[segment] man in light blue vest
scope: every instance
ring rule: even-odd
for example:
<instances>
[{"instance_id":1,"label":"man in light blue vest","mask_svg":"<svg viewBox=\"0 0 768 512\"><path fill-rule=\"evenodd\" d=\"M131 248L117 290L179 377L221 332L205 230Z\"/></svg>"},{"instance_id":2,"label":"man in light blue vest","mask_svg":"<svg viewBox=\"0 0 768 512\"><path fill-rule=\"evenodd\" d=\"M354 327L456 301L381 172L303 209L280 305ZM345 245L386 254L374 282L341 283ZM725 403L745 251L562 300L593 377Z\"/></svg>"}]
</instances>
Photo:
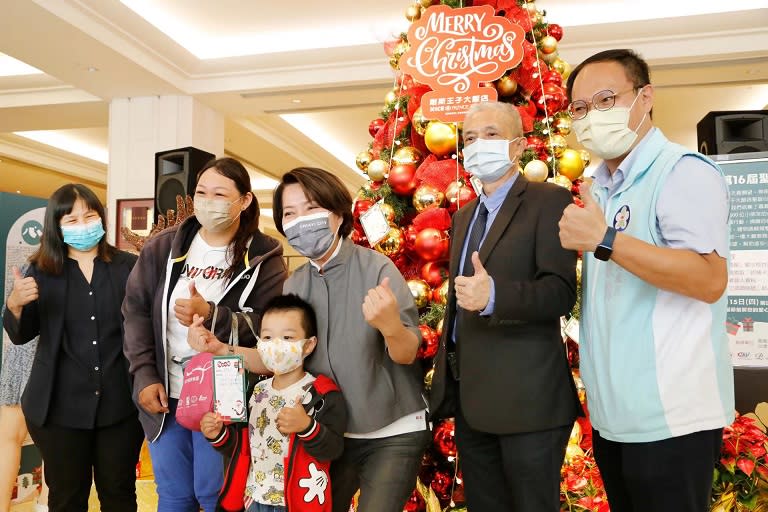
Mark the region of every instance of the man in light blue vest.
<instances>
[{"instance_id":1,"label":"man in light blue vest","mask_svg":"<svg viewBox=\"0 0 768 512\"><path fill-rule=\"evenodd\" d=\"M567 82L574 131L581 144L604 161L593 175L593 186L581 192L585 206L568 205L559 224L562 247L583 251L583 294L580 340L581 373L586 389L594 436L594 453L603 477L612 512L707 512L714 470L722 442L722 428L734 420L733 376L725 327L727 271L729 253L728 192L721 170L705 156L668 141L651 120L654 93L646 63L631 50L606 50L587 59L574 69Z\"/></svg>"}]
</instances>

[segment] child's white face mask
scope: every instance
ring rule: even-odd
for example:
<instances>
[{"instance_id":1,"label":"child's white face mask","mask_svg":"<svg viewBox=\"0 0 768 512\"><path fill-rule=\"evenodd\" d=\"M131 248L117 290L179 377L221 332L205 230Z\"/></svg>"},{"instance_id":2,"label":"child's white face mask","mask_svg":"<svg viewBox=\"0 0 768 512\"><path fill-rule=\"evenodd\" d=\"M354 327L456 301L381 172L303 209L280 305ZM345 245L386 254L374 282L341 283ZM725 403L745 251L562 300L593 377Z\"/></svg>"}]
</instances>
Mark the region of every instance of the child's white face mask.
<instances>
[{"instance_id":1,"label":"child's white face mask","mask_svg":"<svg viewBox=\"0 0 768 512\"><path fill-rule=\"evenodd\" d=\"M308 339L292 340L288 340L281 338L262 339L257 336L257 344L256 348L264 366L274 374L277 375L288 373L302 366L304 357L303 350L304 346Z\"/></svg>"}]
</instances>

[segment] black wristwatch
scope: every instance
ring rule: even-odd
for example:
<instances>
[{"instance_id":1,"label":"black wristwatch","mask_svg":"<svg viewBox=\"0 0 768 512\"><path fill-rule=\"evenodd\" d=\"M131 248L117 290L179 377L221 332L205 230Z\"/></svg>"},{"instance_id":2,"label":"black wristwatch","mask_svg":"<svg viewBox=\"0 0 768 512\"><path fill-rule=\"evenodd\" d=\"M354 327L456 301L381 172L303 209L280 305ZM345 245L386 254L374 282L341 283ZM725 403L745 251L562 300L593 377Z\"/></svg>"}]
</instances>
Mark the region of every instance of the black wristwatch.
<instances>
[{"instance_id":1,"label":"black wristwatch","mask_svg":"<svg viewBox=\"0 0 768 512\"><path fill-rule=\"evenodd\" d=\"M612 254L614 240L617 232L615 228L609 226L602 241L599 243L594 252L595 259L605 261L609 260Z\"/></svg>"}]
</instances>

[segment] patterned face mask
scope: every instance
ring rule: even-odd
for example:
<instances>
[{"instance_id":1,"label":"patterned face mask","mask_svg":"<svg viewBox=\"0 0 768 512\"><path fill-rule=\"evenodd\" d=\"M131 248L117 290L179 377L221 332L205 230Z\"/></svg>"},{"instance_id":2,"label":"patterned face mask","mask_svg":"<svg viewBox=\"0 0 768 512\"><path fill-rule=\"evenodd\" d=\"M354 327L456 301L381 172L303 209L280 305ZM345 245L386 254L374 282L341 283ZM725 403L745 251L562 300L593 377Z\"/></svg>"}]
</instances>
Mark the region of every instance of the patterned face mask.
<instances>
[{"instance_id":1,"label":"patterned face mask","mask_svg":"<svg viewBox=\"0 0 768 512\"><path fill-rule=\"evenodd\" d=\"M303 350L304 346L308 339L292 340L288 340L281 338L262 339L257 336L257 344L256 348L264 366L274 374L277 375L288 373L302 366L304 357Z\"/></svg>"},{"instance_id":2,"label":"patterned face mask","mask_svg":"<svg viewBox=\"0 0 768 512\"><path fill-rule=\"evenodd\" d=\"M88 251L97 245L101 240L105 233L102 224L101 219L97 219L86 224L79 224L75 225L61 226L62 235L64 243L79 251Z\"/></svg>"}]
</instances>

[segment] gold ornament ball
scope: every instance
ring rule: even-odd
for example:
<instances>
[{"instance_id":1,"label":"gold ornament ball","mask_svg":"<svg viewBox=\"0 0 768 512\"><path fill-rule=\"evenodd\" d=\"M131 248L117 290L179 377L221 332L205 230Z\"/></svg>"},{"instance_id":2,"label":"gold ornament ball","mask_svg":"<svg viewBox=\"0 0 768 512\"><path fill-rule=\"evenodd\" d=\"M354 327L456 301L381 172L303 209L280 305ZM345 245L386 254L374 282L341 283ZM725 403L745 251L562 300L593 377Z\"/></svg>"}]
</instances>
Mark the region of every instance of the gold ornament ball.
<instances>
[{"instance_id":1,"label":"gold ornament ball","mask_svg":"<svg viewBox=\"0 0 768 512\"><path fill-rule=\"evenodd\" d=\"M360 151L356 156L356 165L361 171L366 172L367 169L372 160L372 154L368 151Z\"/></svg>"},{"instance_id":2,"label":"gold ornament ball","mask_svg":"<svg viewBox=\"0 0 768 512\"><path fill-rule=\"evenodd\" d=\"M398 59L410 49L410 44L406 41L402 40L396 44L393 50L393 56L396 56Z\"/></svg>"},{"instance_id":3,"label":"gold ornament ball","mask_svg":"<svg viewBox=\"0 0 768 512\"><path fill-rule=\"evenodd\" d=\"M424 136L427 127L430 121L424 117L421 107L419 107L413 114L411 121L412 126L416 131L420 135Z\"/></svg>"},{"instance_id":4,"label":"gold ornament ball","mask_svg":"<svg viewBox=\"0 0 768 512\"><path fill-rule=\"evenodd\" d=\"M431 289L427 283L421 279L412 279L407 281L408 287L414 299L416 307L420 309L428 305L430 301Z\"/></svg>"},{"instance_id":5,"label":"gold ornament ball","mask_svg":"<svg viewBox=\"0 0 768 512\"><path fill-rule=\"evenodd\" d=\"M556 71L562 75L563 75L564 72L566 67L566 62L559 58L557 59L551 63L551 68ZM565 79L565 76L563 76L563 79Z\"/></svg>"},{"instance_id":6,"label":"gold ornament ball","mask_svg":"<svg viewBox=\"0 0 768 512\"><path fill-rule=\"evenodd\" d=\"M535 2L526 2L523 4L523 8L528 12L529 16L534 16L537 12L537 6L536 8Z\"/></svg>"},{"instance_id":7,"label":"gold ornament ball","mask_svg":"<svg viewBox=\"0 0 768 512\"><path fill-rule=\"evenodd\" d=\"M399 90L396 88L390 91L386 94L384 99L385 103L385 106L390 107L395 104L398 100L399 96Z\"/></svg>"},{"instance_id":8,"label":"gold ornament ball","mask_svg":"<svg viewBox=\"0 0 768 512\"><path fill-rule=\"evenodd\" d=\"M374 248L383 254L390 256L397 254L401 251L404 245L404 235L399 227L391 226L387 234Z\"/></svg>"},{"instance_id":9,"label":"gold ornament ball","mask_svg":"<svg viewBox=\"0 0 768 512\"><path fill-rule=\"evenodd\" d=\"M572 188L572 181L562 174L558 174L553 178L548 179L547 181L559 186L560 186L569 190Z\"/></svg>"},{"instance_id":10,"label":"gold ornament ball","mask_svg":"<svg viewBox=\"0 0 768 512\"><path fill-rule=\"evenodd\" d=\"M397 56L393 53L389 58L389 64L392 69L396 71L400 70L399 69L399 56Z\"/></svg>"},{"instance_id":11,"label":"gold ornament ball","mask_svg":"<svg viewBox=\"0 0 768 512\"><path fill-rule=\"evenodd\" d=\"M427 8L435 4L439 3L439 0L418 0L419 5L423 8Z\"/></svg>"},{"instance_id":12,"label":"gold ornament ball","mask_svg":"<svg viewBox=\"0 0 768 512\"><path fill-rule=\"evenodd\" d=\"M421 5L418 3L406 7L405 16L408 21L412 22L416 21L420 18L421 14Z\"/></svg>"},{"instance_id":13,"label":"gold ornament ball","mask_svg":"<svg viewBox=\"0 0 768 512\"><path fill-rule=\"evenodd\" d=\"M425 144L430 151L438 157L443 157L455 151L457 142L457 127L452 123L445 123L438 121L431 121L428 125L424 134Z\"/></svg>"},{"instance_id":14,"label":"gold ornament ball","mask_svg":"<svg viewBox=\"0 0 768 512\"><path fill-rule=\"evenodd\" d=\"M411 146L405 146L396 150L392 158L393 165L417 165L421 160L421 154L418 149Z\"/></svg>"},{"instance_id":15,"label":"gold ornament ball","mask_svg":"<svg viewBox=\"0 0 768 512\"><path fill-rule=\"evenodd\" d=\"M380 209L386 218L388 223L392 224L395 220L395 210L390 204L382 202L380 205Z\"/></svg>"},{"instance_id":16,"label":"gold ornament ball","mask_svg":"<svg viewBox=\"0 0 768 512\"><path fill-rule=\"evenodd\" d=\"M518 88L518 84L516 80L509 76L505 75L495 82L495 86L500 96L506 97L507 96L511 96L515 94Z\"/></svg>"},{"instance_id":17,"label":"gold ornament ball","mask_svg":"<svg viewBox=\"0 0 768 512\"><path fill-rule=\"evenodd\" d=\"M541 54L541 59L549 65L551 66L553 62L559 58L557 51L552 53L546 54Z\"/></svg>"},{"instance_id":18,"label":"gold ornament ball","mask_svg":"<svg viewBox=\"0 0 768 512\"><path fill-rule=\"evenodd\" d=\"M372 181L377 182L384 180L389 169L389 165L384 161L380 159L376 159L371 161L368 165L367 170L367 175Z\"/></svg>"},{"instance_id":19,"label":"gold ornament ball","mask_svg":"<svg viewBox=\"0 0 768 512\"><path fill-rule=\"evenodd\" d=\"M422 184L414 191L413 198L413 206L419 213L429 208L440 207L445 199L445 194L436 187L428 184Z\"/></svg>"},{"instance_id":20,"label":"gold ornament ball","mask_svg":"<svg viewBox=\"0 0 768 512\"><path fill-rule=\"evenodd\" d=\"M567 177L571 182L577 179L584 173L584 163L579 151L573 149L567 148L562 153L558 160L557 170L561 175Z\"/></svg>"},{"instance_id":21,"label":"gold ornament ball","mask_svg":"<svg viewBox=\"0 0 768 512\"><path fill-rule=\"evenodd\" d=\"M572 119L568 116L563 116L559 117L556 117L554 123L554 129L556 133L565 136L569 135L572 129Z\"/></svg>"},{"instance_id":22,"label":"gold ornament ball","mask_svg":"<svg viewBox=\"0 0 768 512\"><path fill-rule=\"evenodd\" d=\"M551 154L558 158L562 155L563 151L567 148L567 142L564 136L558 134L550 135L549 142L549 146Z\"/></svg>"},{"instance_id":23,"label":"gold ornament ball","mask_svg":"<svg viewBox=\"0 0 768 512\"><path fill-rule=\"evenodd\" d=\"M443 305L447 305L447 301L449 286L449 280L447 279L433 292L433 300L439 304Z\"/></svg>"},{"instance_id":24,"label":"gold ornament ball","mask_svg":"<svg viewBox=\"0 0 768 512\"><path fill-rule=\"evenodd\" d=\"M584 167L587 167L591 161L591 156L588 150L583 149L579 151L579 154L584 164Z\"/></svg>"},{"instance_id":25,"label":"gold ornament ball","mask_svg":"<svg viewBox=\"0 0 768 512\"><path fill-rule=\"evenodd\" d=\"M550 54L554 53L557 49L558 43L554 37L548 35L542 38L541 38L539 42L540 50L543 54Z\"/></svg>"},{"instance_id":26,"label":"gold ornament ball","mask_svg":"<svg viewBox=\"0 0 768 512\"><path fill-rule=\"evenodd\" d=\"M546 163L541 160L535 159L528 162L523 169L523 174L528 180L538 182L545 182L549 173L549 169Z\"/></svg>"},{"instance_id":27,"label":"gold ornament ball","mask_svg":"<svg viewBox=\"0 0 768 512\"><path fill-rule=\"evenodd\" d=\"M438 323L435 330L436 330L438 336L441 336L443 331L444 324L444 320L445 319L441 318Z\"/></svg>"}]
</instances>

